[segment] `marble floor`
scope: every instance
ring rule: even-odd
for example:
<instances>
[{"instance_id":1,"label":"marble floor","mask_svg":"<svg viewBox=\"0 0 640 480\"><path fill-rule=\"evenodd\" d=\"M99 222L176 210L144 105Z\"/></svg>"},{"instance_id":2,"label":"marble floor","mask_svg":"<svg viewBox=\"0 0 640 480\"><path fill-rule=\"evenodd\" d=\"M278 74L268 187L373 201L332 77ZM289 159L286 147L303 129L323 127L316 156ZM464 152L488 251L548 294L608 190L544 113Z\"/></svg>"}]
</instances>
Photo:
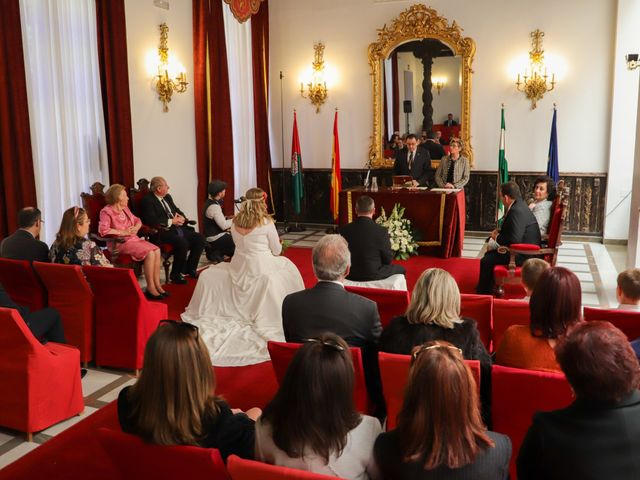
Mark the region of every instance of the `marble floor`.
<instances>
[{"instance_id":1,"label":"marble floor","mask_svg":"<svg viewBox=\"0 0 640 480\"><path fill-rule=\"evenodd\" d=\"M610 307L618 305L615 299L616 276L624 267L626 255L626 246L613 245L606 246L596 242L578 241L565 241L560 250L558 264L567 267L576 273L580 280L584 305ZM24 436L0 427L0 469L36 448L48 440L96 411L117 398L119 391L125 386L133 384L135 380L130 374L120 371L98 368L90 368L82 381L85 409L84 413L53 426L33 436L33 442L27 442ZM291 232L282 234L283 239L291 241L293 245L300 247L312 247L326 232L322 229L309 229L302 232ZM481 237L466 235L464 242L463 257L474 258L482 256L485 236Z\"/></svg>"}]
</instances>

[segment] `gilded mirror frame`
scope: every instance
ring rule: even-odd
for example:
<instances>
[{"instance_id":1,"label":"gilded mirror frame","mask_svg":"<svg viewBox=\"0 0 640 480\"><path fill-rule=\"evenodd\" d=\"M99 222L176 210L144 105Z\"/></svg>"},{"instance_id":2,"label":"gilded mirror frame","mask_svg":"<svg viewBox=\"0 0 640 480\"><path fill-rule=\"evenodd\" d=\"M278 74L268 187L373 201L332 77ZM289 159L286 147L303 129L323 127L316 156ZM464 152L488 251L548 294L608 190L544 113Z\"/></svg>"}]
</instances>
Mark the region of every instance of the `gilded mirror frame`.
<instances>
[{"instance_id":1,"label":"gilded mirror frame","mask_svg":"<svg viewBox=\"0 0 640 480\"><path fill-rule=\"evenodd\" d=\"M473 150L470 143L470 111L472 64L476 47L472 38L462 36L462 29L453 21L450 26L447 19L439 15L436 10L421 4L416 4L403 11L389 26L385 24L378 32L378 40L368 46L368 57L373 85L373 133L369 150L369 166L373 168L387 168L393 166L393 161L385 160L382 138L383 104L382 63L396 47L408 41L427 38L436 39L448 45L455 55L461 55L461 68L462 78L461 93L460 136L464 143L462 154L468 158L471 166L473 166Z\"/></svg>"}]
</instances>

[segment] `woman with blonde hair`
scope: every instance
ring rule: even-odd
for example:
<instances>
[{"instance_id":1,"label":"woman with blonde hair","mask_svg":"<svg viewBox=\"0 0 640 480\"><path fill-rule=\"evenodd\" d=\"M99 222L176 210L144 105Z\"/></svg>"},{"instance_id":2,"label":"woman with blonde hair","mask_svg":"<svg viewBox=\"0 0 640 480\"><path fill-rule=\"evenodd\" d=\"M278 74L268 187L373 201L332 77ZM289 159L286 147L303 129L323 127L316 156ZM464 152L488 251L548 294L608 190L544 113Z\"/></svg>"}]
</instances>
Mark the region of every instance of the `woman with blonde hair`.
<instances>
[{"instance_id":1,"label":"woman with blonde hair","mask_svg":"<svg viewBox=\"0 0 640 480\"><path fill-rule=\"evenodd\" d=\"M117 236L119 241L110 242L109 249L117 248L117 253L130 255L134 261L143 261L143 269L147 287L145 294L150 300L159 300L169 295L162 287L160 280L160 274L161 260L159 247L141 238L137 234L142 225L141 220L132 213L128 206L128 197L125 186L119 184L112 184L105 194L107 204L100 212L98 232L100 236Z\"/></svg>"},{"instance_id":2,"label":"woman with blonde hair","mask_svg":"<svg viewBox=\"0 0 640 480\"><path fill-rule=\"evenodd\" d=\"M284 341L281 312L283 299L288 294L304 289L302 278L295 265L287 258L279 256L282 248L274 223L267 209L265 192L258 188L251 188L247 192L230 229L236 248L234 255L229 263L220 263L202 272L188 307L182 315L183 321L199 326L203 340L208 346L213 364L230 366L251 364L269 360L266 344L268 340Z\"/></svg>"},{"instance_id":3,"label":"woman with blonde hair","mask_svg":"<svg viewBox=\"0 0 640 480\"><path fill-rule=\"evenodd\" d=\"M122 389L118 398L118 419L123 432L139 435L147 442L162 445L192 445L218 449L223 459L232 454L251 459L254 455L255 420L261 413L256 407L245 413L234 413L224 401L215 395L215 377L210 364L209 354L195 326L166 319L148 340L145 350L143 369L135 385Z\"/></svg>"},{"instance_id":4,"label":"woman with blonde hair","mask_svg":"<svg viewBox=\"0 0 640 480\"><path fill-rule=\"evenodd\" d=\"M66 210L63 214L59 230L49 252L49 257L53 263L83 265L112 266L94 242L86 238L89 232L90 220L85 210L76 206Z\"/></svg>"},{"instance_id":5,"label":"woman with blonde hair","mask_svg":"<svg viewBox=\"0 0 640 480\"><path fill-rule=\"evenodd\" d=\"M509 478L509 462L512 450L509 438L505 435L488 431L481 418L476 384L470 369L465 363L460 349L447 341L435 341L413 348L408 382L396 429L380 435L375 443L374 452L375 458L384 478L405 480L450 479L482 479L493 480Z\"/></svg>"}]
</instances>

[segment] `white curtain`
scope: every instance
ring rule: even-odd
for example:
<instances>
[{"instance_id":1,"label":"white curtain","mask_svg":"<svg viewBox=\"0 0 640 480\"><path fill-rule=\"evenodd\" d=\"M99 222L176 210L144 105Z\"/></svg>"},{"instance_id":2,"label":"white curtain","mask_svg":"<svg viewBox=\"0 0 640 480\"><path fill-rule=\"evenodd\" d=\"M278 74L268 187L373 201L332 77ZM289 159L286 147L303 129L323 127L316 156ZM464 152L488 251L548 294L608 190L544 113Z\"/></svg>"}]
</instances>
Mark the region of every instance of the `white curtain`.
<instances>
[{"instance_id":1,"label":"white curtain","mask_svg":"<svg viewBox=\"0 0 640 480\"><path fill-rule=\"evenodd\" d=\"M387 115L386 136L386 140L389 140L394 132L393 117L393 63L391 58L384 60L384 70L386 90L386 95L385 102Z\"/></svg>"},{"instance_id":2,"label":"white curtain","mask_svg":"<svg viewBox=\"0 0 640 480\"><path fill-rule=\"evenodd\" d=\"M108 185L108 165L98 63L95 2L86 0L20 0L21 20L35 177L38 204L45 220L41 238L50 245L58 230L62 214L70 206L81 205L80 192L89 191L89 186L97 180Z\"/></svg>"},{"instance_id":3,"label":"white curtain","mask_svg":"<svg viewBox=\"0 0 640 480\"><path fill-rule=\"evenodd\" d=\"M250 19L241 24L234 18L228 4L224 3L223 8L231 104L233 144L234 150L234 186L237 197L243 195L248 188L255 187L257 183L256 168L254 115L252 65L251 28Z\"/></svg>"}]
</instances>

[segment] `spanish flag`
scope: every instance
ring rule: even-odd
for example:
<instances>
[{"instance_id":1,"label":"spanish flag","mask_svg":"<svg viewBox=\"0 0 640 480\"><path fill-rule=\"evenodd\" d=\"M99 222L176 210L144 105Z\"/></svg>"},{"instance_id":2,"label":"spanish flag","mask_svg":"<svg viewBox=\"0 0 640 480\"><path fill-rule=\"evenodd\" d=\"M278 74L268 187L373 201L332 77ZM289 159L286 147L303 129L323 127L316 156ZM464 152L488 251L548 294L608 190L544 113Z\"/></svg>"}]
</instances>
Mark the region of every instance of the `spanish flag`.
<instances>
[{"instance_id":1,"label":"spanish flag","mask_svg":"<svg viewBox=\"0 0 640 480\"><path fill-rule=\"evenodd\" d=\"M332 165L331 187L330 198L330 205L333 218L335 222L339 214L339 194L342 188L340 160L338 126L338 111L336 110L334 119L333 136Z\"/></svg>"}]
</instances>

